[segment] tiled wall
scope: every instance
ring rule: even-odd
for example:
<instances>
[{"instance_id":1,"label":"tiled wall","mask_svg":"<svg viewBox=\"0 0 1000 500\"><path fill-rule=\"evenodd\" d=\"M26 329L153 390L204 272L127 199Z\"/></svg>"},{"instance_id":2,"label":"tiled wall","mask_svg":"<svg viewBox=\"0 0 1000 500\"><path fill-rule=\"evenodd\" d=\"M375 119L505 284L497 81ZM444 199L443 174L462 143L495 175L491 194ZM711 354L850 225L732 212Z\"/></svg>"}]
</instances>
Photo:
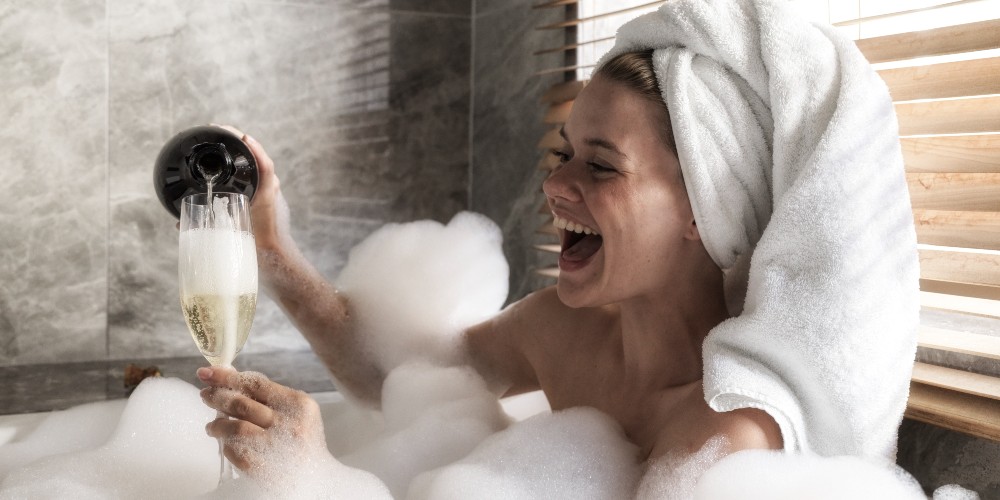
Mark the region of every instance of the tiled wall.
<instances>
[{"instance_id":1,"label":"tiled wall","mask_svg":"<svg viewBox=\"0 0 1000 500\"><path fill-rule=\"evenodd\" d=\"M293 233L305 253L326 276L336 276L350 247L383 222L428 218L444 220L468 206L469 160L471 5L470 0L304 0L283 2L174 0L41 0L34 2L0 0L0 154L1 159L0 208L0 365L196 355L179 312L176 283L177 236L172 217L159 206L152 185L152 163L160 147L169 137L188 126L213 122L239 125L263 143L275 161L292 211ZM304 342L272 302L262 297L247 352L307 348Z\"/></svg>"},{"instance_id":2,"label":"tiled wall","mask_svg":"<svg viewBox=\"0 0 1000 500\"><path fill-rule=\"evenodd\" d=\"M535 147L548 126L541 123L545 109L538 98L552 85L561 81L562 74L537 76L536 71L563 65L561 53L533 57L532 52L544 47L556 47L564 44L562 30L542 31L534 29L544 20L560 21L561 9L531 9L536 0L475 0L474 27L472 171L471 208L488 216L502 226L504 233L504 250L511 267L510 299L515 300L553 280L535 275L534 269L554 265L554 261L531 246L539 241L535 231L545 220L537 210L542 200L541 185L545 173L534 168L544 153Z\"/></svg>"}]
</instances>

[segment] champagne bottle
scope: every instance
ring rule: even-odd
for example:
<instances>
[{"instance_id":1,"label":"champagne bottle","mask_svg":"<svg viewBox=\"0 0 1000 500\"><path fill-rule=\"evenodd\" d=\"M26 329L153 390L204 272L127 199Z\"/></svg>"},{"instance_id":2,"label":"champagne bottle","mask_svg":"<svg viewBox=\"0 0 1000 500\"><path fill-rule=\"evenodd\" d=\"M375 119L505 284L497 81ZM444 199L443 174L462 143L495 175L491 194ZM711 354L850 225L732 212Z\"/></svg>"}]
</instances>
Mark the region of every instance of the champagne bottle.
<instances>
[{"instance_id":1,"label":"champagne bottle","mask_svg":"<svg viewBox=\"0 0 1000 500\"><path fill-rule=\"evenodd\" d=\"M182 131L169 140L160 151L154 167L154 187L161 203L176 218L180 218L180 200L188 194L209 192L210 187L213 192L241 193L252 199L257 187L259 179L255 157L239 136L223 128L214 126L198 126Z\"/></svg>"}]
</instances>

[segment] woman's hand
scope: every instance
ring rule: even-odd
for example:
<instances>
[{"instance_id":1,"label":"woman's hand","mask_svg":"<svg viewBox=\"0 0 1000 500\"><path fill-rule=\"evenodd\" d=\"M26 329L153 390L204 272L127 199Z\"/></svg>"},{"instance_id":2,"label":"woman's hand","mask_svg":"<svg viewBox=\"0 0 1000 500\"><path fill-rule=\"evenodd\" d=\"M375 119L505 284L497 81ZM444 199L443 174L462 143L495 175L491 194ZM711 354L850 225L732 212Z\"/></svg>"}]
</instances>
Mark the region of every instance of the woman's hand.
<instances>
[{"instance_id":1,"label":"woman's hand","mask_svg":"<svg viewBox=\"0 0 1000 500\"><path fill-rule=\"evenodd\" d=\"M251 151L256 161L258 170L258 185L251 206L251 214L258 251L280 251L286 247L294 247L289 230L289 211L280 189L280 181L276 175L273 161L266 152L261 144L249 135L234 127L226 125L214 125L238 135Z\"/></svg>"},{"instance_id":2,"label":"woman's hand","mask_svg":"<svg viewBox=\"0 0 1000 500\"><path fill-rule=\"evenodd\" d=\"M320 457L329 458L318 404L304 392L292 389L273 382L258 372L241 372L225 367L199 368L197 375L208 386L201 391L201 397L207 405L234 419L219 418L206 425L208 435L222 440L226 457L237 467L252 476L265 475L287 468L295 469L301 462Z\"/></svg>"}]
</instances>

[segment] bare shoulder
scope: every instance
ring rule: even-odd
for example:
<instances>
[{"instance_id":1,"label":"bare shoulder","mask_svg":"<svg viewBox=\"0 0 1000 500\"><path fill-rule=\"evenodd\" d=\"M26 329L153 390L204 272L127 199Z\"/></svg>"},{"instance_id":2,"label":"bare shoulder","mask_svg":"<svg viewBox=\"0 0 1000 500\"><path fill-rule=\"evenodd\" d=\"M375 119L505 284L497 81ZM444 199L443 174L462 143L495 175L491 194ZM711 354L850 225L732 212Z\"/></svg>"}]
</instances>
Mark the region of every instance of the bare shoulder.
<instances>
[{"instance_id":1,"label":"bare shoulder","mask_svg":"<svg viewBox=\"0 0 1000 500\"><path fill-rule=\"evenodd\" d=\"M658 423L660 427L655 444L650 452L649 459L654 459L671 452L694 453L701 449L711 440L716 437L724 438L721 451L726 454L749 449L781 449L783 445L780 429L772 417L762 410L746 408L725 412L716 412L705 402L700 383L691 387L690 391L675 410L661 415Z\"/></svg>"},{"instance_id":2,"label":"bare shoulder","mask_svg":"<svg viewBox=\"0 0 1000 500\"><path fill-rule=\"evenodd\" d=\"M754 408L743 408L717 414L715 426L716 433L723 435L727 438L729 444L728 449L729 453L747 449L782 449L783 441L779 426L769 414L762 410Z\"/></svg>"},{"instance_id":3,"label":"bare shoulder","mask_svg":"<svg viewBox=\"0 0 1000 500\"><path fill-rule=\"evenodd\" d=\"M601 309L571 309L560 301L554 286L532 293L507 307L493 318L470 328L465 333L465 345L473 365L489 379L497 381L497 387L503 387L507 394L514 394L540 388L537 370L544 365L544 353L556 350L566 345L566 335L577 335L580 341L585 341L588 332L596 331L601 322L597 319L609 317L609 313Z\"/></svg>"}]
</instances>

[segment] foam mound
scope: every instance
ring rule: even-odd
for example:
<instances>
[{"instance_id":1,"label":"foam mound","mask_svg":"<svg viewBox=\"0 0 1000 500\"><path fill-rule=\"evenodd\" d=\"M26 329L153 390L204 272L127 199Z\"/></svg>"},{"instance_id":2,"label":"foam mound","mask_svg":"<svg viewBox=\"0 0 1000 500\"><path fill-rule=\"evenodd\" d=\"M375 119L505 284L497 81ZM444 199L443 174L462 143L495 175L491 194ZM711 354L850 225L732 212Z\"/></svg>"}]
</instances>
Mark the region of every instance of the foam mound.
<instances>
[{"instance_id":1,"label":"foam mound","mask_svg":"<svg viewBox=\"0 0 1000 500\"><path fill-rule=\"evenodd\" d=\"M496 314L507 298L509 268L502 251L502 233L495 223L484 216L470 212L460 212L446 225L427 220L401 224L387 224L351 250L347 264L336 280L337 285L350 299L357 323L386 372L407 361L424 358L442 364L451 359L457 336L465 329Z\"/></svg>"}]
</instances>

